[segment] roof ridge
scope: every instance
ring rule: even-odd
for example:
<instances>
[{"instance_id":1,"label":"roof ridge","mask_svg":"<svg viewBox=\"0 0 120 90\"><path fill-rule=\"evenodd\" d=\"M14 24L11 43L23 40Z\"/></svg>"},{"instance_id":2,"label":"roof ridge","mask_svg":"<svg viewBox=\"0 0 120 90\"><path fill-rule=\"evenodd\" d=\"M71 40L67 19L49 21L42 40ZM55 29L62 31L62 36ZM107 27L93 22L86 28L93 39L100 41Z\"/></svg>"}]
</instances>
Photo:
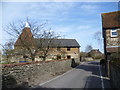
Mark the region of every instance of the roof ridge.
<instances>
[{"instance_id":1,"label":"roof ridge","mask_svg":"<svg viewBox=\"0 0 120 90\"><path fill-rule=\"evenodd\" d=\"M48 38L33 38L36 39L50 39ZM77 40L75 39L60 39L63 40ZM58 38L58 39L54 38L57 40L61 40ZM51 39L52 39L52 38L51 37Z\"/></svg>"},{"instance_id":2,"label":"roof ridge","mask_svg":"<svg viewBox=\"0 0 120 90\"><path fill-rule=\"evenodd\" d=\"M113 12L101 13L102 15L106 14L110 14L120 12L120 11L113 11Z\"/></svg>"}]
</instances>

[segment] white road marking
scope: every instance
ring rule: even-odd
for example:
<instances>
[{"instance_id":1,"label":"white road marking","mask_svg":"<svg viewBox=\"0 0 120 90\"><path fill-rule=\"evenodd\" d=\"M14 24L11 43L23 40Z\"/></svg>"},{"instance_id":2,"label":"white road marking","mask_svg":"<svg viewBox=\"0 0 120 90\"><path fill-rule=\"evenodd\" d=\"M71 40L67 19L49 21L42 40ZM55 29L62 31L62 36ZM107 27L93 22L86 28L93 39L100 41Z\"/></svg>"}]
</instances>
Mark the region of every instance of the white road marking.
<instances>
[{"instance_id":1,"label":"white road marking","mask_svg":"<svg viewBox=\"0 0 120 90\"><path fill-rule=\"evenodd\" d=\"M104 90L104 85L103 76L102 76L100 64L99 63L99 68L101 81L102 89L103 90Z\"/></svg>"}]
</instances>

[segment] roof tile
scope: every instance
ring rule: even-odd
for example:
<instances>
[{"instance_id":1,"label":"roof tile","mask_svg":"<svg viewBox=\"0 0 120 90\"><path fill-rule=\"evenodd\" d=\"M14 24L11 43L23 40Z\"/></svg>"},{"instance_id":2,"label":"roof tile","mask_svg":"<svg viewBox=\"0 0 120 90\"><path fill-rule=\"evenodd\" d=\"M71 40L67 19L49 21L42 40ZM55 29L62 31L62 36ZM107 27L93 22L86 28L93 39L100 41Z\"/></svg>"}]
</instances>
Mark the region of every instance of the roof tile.
<instances>
[{"instance_id":1,"label":"roof tile","mask_svg":"<svg viewBox=\"0 0 120 90\"><path fill-rule=\"evenodd\" d=\"M114 11L116 12L103 13L102 14L102 24L103 28L116 28L120 27L120 11Z\"/></svg>"}]
</instances>

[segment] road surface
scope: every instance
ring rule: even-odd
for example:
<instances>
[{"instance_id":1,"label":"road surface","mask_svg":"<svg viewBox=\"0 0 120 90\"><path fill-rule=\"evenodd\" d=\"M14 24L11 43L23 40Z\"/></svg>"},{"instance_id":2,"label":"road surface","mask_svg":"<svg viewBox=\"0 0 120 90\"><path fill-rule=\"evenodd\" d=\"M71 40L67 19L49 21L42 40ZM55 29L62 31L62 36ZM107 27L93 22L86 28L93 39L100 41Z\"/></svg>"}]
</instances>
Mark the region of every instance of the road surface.
<instances>
[{"instance_id":1,"label":"road surface","mask_svg":"<svg viewBox=\"0 0 120 90\"><path fill-rule=\"evenodd\" d=\"M101 90L104 90L104 88L110 88L109 81L109 79L103 78L102 75L100 66L98 61L91 61L87 62L82 62L82 64L71 70L66 73L55 78L46 82L41 84L32 90L38 90L38 89L42 90L39 88L61 88L63 90L64 90L63 88L83 88L87 90L89 88L101 88Z\"/></svg>"}]
</instances>

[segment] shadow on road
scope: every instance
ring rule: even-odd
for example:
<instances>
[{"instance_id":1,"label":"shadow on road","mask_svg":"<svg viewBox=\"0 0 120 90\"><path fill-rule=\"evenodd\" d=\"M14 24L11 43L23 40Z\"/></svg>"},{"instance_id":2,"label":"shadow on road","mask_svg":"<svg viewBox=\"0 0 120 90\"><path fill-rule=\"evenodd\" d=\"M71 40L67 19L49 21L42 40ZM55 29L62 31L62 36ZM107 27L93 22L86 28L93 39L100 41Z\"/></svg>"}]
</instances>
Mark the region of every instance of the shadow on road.
<instances>
[{"instance_id":1,"label":"shadow on road","mask_svg":"<svg viewBox=\"0 0 120 90\"><path fill-rule=\"evenodd\" d=\"M109 88L111 88L109 84L109 80L105 79L103 79L104 83L104 85L102 87L102 84L100 76L92 76L88 77L85 87L85 90L87 90L93 88L97 88L98 90L98 88L102 90L103 87L105 88L111 89Z\"/></svg>"},{"instance_id":2,"label":"shadow on road","mask_svg":"<svg viewBox=\"0 0 120 90\"><path fill-rule=\"evenodd\" d=\"M99 68L99 62L87 62L86 64L80 65L74 68L77 69L84 70L92 73L91 74L91 75L87 77L86 84L85 82L85 87L83 88L52 88L40 86L34 88L30 87L29 88L27 87L28 88L22 87L24 88L18 87L12 90L86 90L91 89L92 90L98 88L96 89L102 90L101 78ZM111 88L109 83L109 79L103 78L104 86L105 88L110 89Z\"/></svg>"},{"instance_id":3,"label":"shadow on road","mask_svg":"<svg viewBox=\"0 0 120 90\"><path fill-rule=\"evenodd\" d=\"M99 65L99 62L88 62L88 64L97 65Z\"/></svg>"},{"instance_id":4,"label":"shadow on road","mask_svg":"<svg viewBox=\"0 0 120 90\"><path fill-rule=\"evenodd\" d=\"M111 88L110 84L110 80L104 77L103 76L103 81L102 83L100 73L99 66L99 62L88 62L87 64L81 65L77 67L76 68L76 69L80 69L91 72L92 75L88 77L86 82L85 89L86 90L88 88L100 88L104 87L105 88ZM103 82L103 87L102 85Z\"/></svg>"},{"instance_id":5,"label":"shadow on road","mask_svg":"<svg viewBox=\"0 0 120 90\"><path fill-rule=\"evenodd\" d=\"M32 89L33 90L85 90L82 88L47 88L43 87L40 87Z\"/></svg>"},{"instance_id":6,"label":"shadow on road","mask_svg":"<svg viewBox=\"0 0 120 90\"><path fill-rule=\"evenodd\" d=\"M91 90L95 89L102 90L101 78L99 68L99 62L89 62L86 64L80 65L74 68L79 70L80 69L87 71L92 73L91 74L90 77L89 75L86 81L85 86L84 88L56 88L42 87L40 86L33 89L31 90L86 90L91 89ZM111 89L109 82L109 79L103 78L104 83L104 87L107 89Z\"/></svg>"},{"instance_id":7,"label":"shadow on road","mask_svg":"<svg viewBox=\"0 0 120 90\"><path fill-rule=\"evenodd\" d=\"M100 63L98 62L88 62L88 64L86 65L80 65L76 67L76 69L80 69L91 72L92 74L100 76L98 75L100 75L98 70L99 70L98 64Z\"/></svg>"}]
</instances>

